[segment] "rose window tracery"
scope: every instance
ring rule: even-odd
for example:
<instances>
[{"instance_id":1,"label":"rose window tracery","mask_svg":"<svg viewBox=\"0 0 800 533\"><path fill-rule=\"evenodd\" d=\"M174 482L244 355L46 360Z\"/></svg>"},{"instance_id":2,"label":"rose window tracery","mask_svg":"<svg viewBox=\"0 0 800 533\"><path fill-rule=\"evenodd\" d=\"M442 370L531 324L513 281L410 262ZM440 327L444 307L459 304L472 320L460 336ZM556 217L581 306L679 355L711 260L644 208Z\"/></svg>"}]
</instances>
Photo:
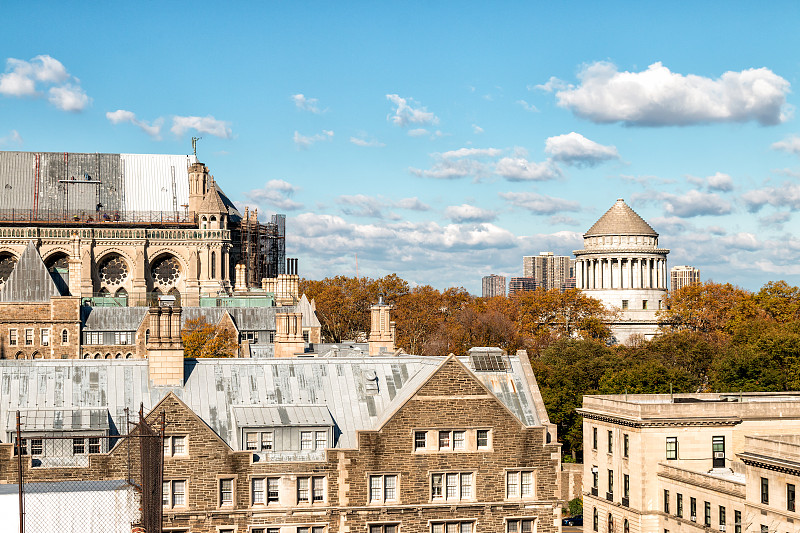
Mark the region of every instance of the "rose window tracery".
<instances>
[{"instance_id":1,"label":"rose window tracery","mask_svg":"<svg viewBox=\"0 0 800 533\"><path fill-rule=\"evenodd\" d=\"M128 268L127 264L121 256L117 255L113 255L103 260L98 268L98 272L101 283L109 285L117 285L124 282L128 275Z\"/></svg>"},{"instance_id":2,"label":"rose window tracery","mask_svg":"<svg viewBox=\"0 0 800 533\"><path fill-rule=\"evenodd\" d=\"M153 264L151 270L153 278L155 284L162 287L168 287L174 285L178 280L181 271L179 262L175 257L168 256L157 259Z\"/></svg>"},{"instance_id":3,"label":"rose window tracery","mask_svg":"<svg viewBox=\"0 0 800 533\"><path fill-rule=\"evenodd\" d=\"M15 267L17 260L13 255L9 254L3 254L0 258L0 287L2 287L8 279Z\"/></svg>"}]
</instances>

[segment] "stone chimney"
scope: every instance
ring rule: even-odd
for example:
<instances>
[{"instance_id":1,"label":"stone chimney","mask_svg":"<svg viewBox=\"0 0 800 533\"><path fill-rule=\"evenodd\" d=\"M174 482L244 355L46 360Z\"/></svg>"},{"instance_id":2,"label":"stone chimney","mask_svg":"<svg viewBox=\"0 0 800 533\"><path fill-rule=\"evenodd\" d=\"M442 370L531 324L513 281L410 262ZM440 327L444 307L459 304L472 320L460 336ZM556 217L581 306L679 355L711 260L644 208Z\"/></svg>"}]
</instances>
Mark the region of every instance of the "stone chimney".
<instances>
[{"instance_id":1,"label":"stone chimney","mask_svg":"<svg viewBox=\"0 0 800 533\"><path fill-rule=\"evenodd\" d=\"M81 277L82 267L81 244L81 238L76 230L70 237L70 241L71 253L68 261L69 277L68 279L70 295L77 296L81 296Z\"/></svg>"},{"instance_id":2,"label":"stone chimney","mask_svg":"<svg viewBox=\"0 0 800 533\"><path fill-rule=\"evenodd\" d=\"M247 292L248 290L246 278L246 266L242 263L240 263L235 266L235 279L234 292L238 293Z\"/></svg>"},{"instance_id":3,"label":"stone chimney","mask_svg":"<svg viewBox=\"0 0 800 533\"><path fill-rule=\"evenodd\" d=\"M148 309L148 323L149 335L146 345L146 356L148 360L149 376L152 385L161 386L181 387L184 383L184 352L181 339L181 308L155 304Z\"/></svg>"},{"instance_id":4,"label":"stone chimney","mask_svg":"<svg viewBox=\"0 0 800 533\"><path fill-rule=\"evenodd\" d=\"M292 313L280 313L276 314L276 334L274 344L274 358L285 358L294 357L298 354L304 353L305 345L302 333L302 313L290 312Z\"/></svg>"},{"instance_id":5,"label":"stone chimney","mask_svg":"<svg viewBox=\"0 0 800 533\"><path fill-rule=\"evenodd\" d=\"M286 258L286 274L278 274L275 286L275 294L277 305L282 306L291 306L296 304L300 297L299 290L298 259L294 258Z\"/></svg>"},{"instance_id":6,"label":"stone chimney","mask_svg":"<svg viewBox=\"0 0 800 533\"><path fill-rule=\"evenodd\" d=\"M393 306L384 303L382 295L377 304L371 306L371 329L368 337L369 353L370 356L383 355L390 355L394 353L395 349L395 323L390 320L390 311Z\"/></svg>"}]
</instances>

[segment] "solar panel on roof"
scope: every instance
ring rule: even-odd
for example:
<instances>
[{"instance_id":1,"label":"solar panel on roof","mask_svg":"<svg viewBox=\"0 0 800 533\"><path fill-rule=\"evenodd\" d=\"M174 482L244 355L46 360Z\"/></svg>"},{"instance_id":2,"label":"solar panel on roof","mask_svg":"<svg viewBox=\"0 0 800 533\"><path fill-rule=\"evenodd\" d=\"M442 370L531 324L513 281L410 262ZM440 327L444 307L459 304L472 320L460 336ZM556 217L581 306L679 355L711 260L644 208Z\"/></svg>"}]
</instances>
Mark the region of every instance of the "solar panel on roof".
<instances>
[{"instance_id":1,"label":"solar panel on roof","mask_svg":"<svg viewBox=\"0 0 800 533\"><path fill-rule=\"evenodd\" d=\"M477 372L507 372L507 367L504 356L500 355L486 354L475 354L470 356L470 362L473 368Z\"/></svg>"}]
</instances>

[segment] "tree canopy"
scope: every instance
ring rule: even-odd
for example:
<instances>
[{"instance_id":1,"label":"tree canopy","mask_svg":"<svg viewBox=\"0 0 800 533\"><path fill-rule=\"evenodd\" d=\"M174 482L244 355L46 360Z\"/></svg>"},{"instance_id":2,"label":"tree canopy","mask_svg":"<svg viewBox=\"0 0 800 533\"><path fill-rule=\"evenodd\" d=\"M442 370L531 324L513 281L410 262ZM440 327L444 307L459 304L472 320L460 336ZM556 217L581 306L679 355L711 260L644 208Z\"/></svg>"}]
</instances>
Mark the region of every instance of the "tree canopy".
<instances>
[{"instance_id":1,"label":"tree canopy","mask_svg":"<svg viewBox=\"0 0 800 533\"><path fill-rule=\"evenodd\" d=\"M188 358L203 358L234 357L238 350L238 340L236 334L233 330L209 323L202 316L196 319L188 319L183 326L181 333L184 350L184 356Z\"/></svg>"}]
</instances>

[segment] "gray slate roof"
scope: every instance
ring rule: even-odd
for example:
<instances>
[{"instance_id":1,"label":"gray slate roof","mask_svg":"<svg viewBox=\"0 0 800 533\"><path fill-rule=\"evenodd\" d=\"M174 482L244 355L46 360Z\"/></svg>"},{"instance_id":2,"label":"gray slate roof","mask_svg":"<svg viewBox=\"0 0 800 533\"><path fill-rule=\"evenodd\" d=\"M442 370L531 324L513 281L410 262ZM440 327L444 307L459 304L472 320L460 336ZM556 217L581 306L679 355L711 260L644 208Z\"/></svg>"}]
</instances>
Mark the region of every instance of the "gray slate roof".
<instances>
[{"instance_id":1,"label":"gray slate roof","mask_svg":"<svg viewBox=\"0 0 800 533\"><path fill-rule=\"evenodd\" d=\"M615 203L584 235L584 237L607 235L631 235L658 236L651 226L626 204L623 199L618 199Z\"/></svg>"},{"instance_id":2,"label":"gray slate roof","mask_svg":"<svg viewBox=\"0 0 800 533\"><path fill-rule=\"evenodd\" d=\"M141 402L147 412L171 391L184 402L224 440L235 447L238 426L234 408L247 406L255 409L294 406L325 405L339 434L335 448L354 448L356 431L375 429L412 395L445 360L440 357L401 356L397 357L306 358L290 359L210 359L185 362L185 383L182 388L150 387L146 360L0 360L0 425L0 439L8 432L9 414L19 409L47 409L69 411L76 409L104 409L108 411L111 433L123 431L126 407L135 415ZM480 372L475 375L527 426L540 425L532 393L519 358L511 355L509 370L502 372Z\"/></svg>"},{"instance_id":3,"label":"gray slate roof","mask_svg":"<svg viewBox=\"0 0 800 533\"><path fill-rule=\"evenodd\" d=\"M234 419L239 427L263 427L286 426L333 426L333 420L326 405L281 405L256 407L252 406L233 406Z\"/></svg>"},{"instance_id":4,"label":"gray slate roof","mask_svg":"<svg viewBox=\"0 0 800 533\"><path fill-rule=\"evenodd\" d=\"M0 302L49 302L51 297L57 297L61 294L43 262L33 241L29 242L8 279L0 291Z\"/></svg>"},{"instance_id":5,"label":"gray slate roof","mask_svg":"<svg viewBox=\"0 0 800 533\"><path fill-rule=\"evenodd\" d=\"M202 307L183 307L181 317L183 325L188 320L206 316L206 321L213 324L217 324L225 313L229 313L238 330L276 330L275 316L276 312L291 312L295 307L253 307L249 308L229 307L220 308ZM83 326L85 330L94 331L136 331L148 312L148 307L93 307L83 306L82 311Z\"/></svg>"}]
</instances>

